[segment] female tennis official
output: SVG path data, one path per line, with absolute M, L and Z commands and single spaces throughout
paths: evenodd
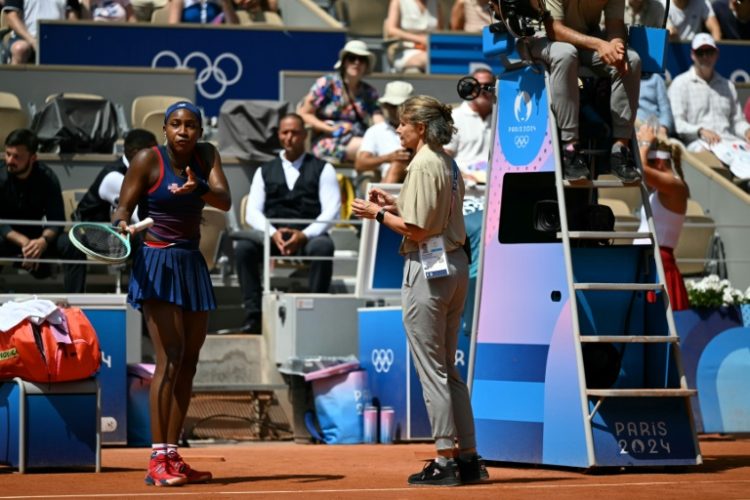
M 154 224 L 145 235 L 144 242 L 135 252 L 127 302 L 142 311 L 156 352 L 156 368 L 150 392 L 152 438 L 154 442 L 145 482 L 150 485 L 171 486 L 211 480 L 211 473 L 197 471 L 184 462 L 177 451 L 177 445 L 191 397 L 192 385 L 200 350 L 207 332 L 208 311 L 215 308 L 215 299 L 208 270 L 199 249 L 201 213 L 206 203 L 222 210 L 229 210 L 231 202 L 229 189 L 218 152 L 208 143 L 197 143 L 202 134 L 201 112 L 190 102 L 182 101 L 167 108 L 164 129 L 166 145 L 140 151 L 132 161 L 121 188 L 119 205 L 113 215 L 113 223 L 124 231 L 137 204 L 140 218 L 153 217 Z
M 454 132 L 451 108 L 428 96 L 414 96 L 405 101 L 400 107 L 400 124 L 397 130 L 402 147 L 416 151 L 411 161 L 398 200 L 379 189 L 372 189 L 368 200 L 354 199 L 353 212 L 360 217 L 374 219 L 403 236 L 400 251 L 404 258 L 402 293 L 403 320 L 413 360 L 420 379 L 437 450 L 437 458 L 426 465 L 422 471 L 408 477 L 408 484 L 449 486 L 480 481 L 487 477 L 486 467 L 476 452 L 474 424 L 468 389 L 454 365 L 460 323 L 468 286 L 468 257 L 463 247 L 466 234 L 462 210 L 464 191 L 464 184 L 455 162 L 443 150 Z

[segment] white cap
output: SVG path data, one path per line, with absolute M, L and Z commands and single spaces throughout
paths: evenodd
M 714 38 L 710 34 L 706 33 L 699 33 L 693 38 L 691 46 L 692 50 L 696 50 L 700 48 L 705 46 L 709 46 L 715 49 L 717 48 Z
M 383 96 L 379 98 L 378 102 L 398 106 L 400 105 L 411 96 L 414 89 L 410 83 L 402 81 L 394 81 L 388 83 L 385 88 L 385 92 Z
M 334 66 L 335 70 L 341 67 L 345 54 L 351 54 L 368 57 L 369 62 L 367 70 L 367 74 L 373 70 L 375 63 L 375 55 L 371 52 L 369 50 L 364 42 L 359 40 L 351 40 L 340 50 L 339 59 Z

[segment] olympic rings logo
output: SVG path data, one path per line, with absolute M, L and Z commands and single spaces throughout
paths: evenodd
M 376 373 L 387 373 L 392 365 L 394 361 L 394 354 L 392 349 L 373 349 L 371 355 L 371 360 Z
M 176 68 L 192 68 L 196 70 L 196 86 L 200 94 L 207 99 L 215 99 L 221 97 L 229 86 L 236 84 L 241 78 L 243 74 L 243 66 L 239 57 L 232 53 L 225 52 L 218 56 L 212 63 L 210 58 L 203 52 L 192 52 L 185 57 L 184 62 L 174 51 L 164 50 L 155 55 L 151 63 L 153 68 L 159 67 L 158 63 L 163 59 L 171 60 Z M 225 60 L 229 61 L 234 67 L 234 76 L 230 78 L 220 64 Z M 203 86 L 212 79 L 218 83 L 219 89 L 213 93 Z
M 514 139 L 514 143 L 517 148 L 522 149 L 526 147 L 529 143 L 530 139 L 528 135 L 517 135 Z

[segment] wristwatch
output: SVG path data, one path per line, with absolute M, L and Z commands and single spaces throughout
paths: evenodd
M 378 223 L 382 223 L 384 220 L 385 215 L 387 211 L 385 208 L 381 208 L 381 210 L 377 213 L 375 218 Z

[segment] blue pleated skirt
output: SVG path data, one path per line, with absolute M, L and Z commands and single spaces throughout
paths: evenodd
M 127 300 L 130 305 L 140 310 L 144 301 L 152 299 L 173 303 L 189 311 L 208 311 L 216 308 L 216 301 L 208 269 L 196 241 L 176 245 L 166 248 L 155 248 L 142 245 L 136 251 L 133 261 Z

